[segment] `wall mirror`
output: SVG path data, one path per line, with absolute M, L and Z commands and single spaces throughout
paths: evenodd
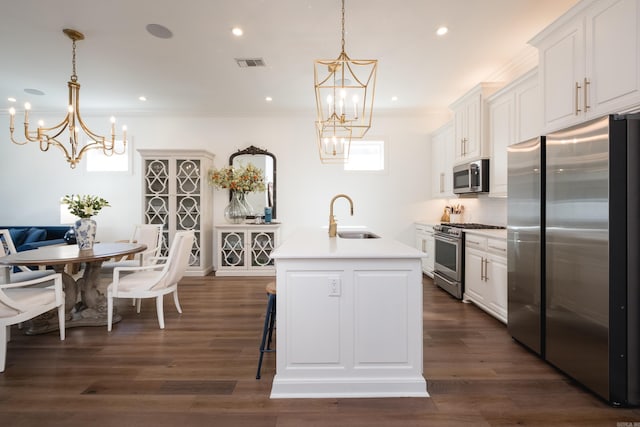
M 246 195 L 246 199 L 254 211 L 248 217 L 253 218 L 257 215 L 264 215 L 264 207 L 272 207 L 272 217 L 277 219 L 276 206 L 276 155 L 252 145 L 243 150 L 239 150 L 231 155 L 229 159 L 229 165 L 235 167 L 246 166 L 249 162 L 262 170 L 264 174 L 265 192 L 253 192 Z

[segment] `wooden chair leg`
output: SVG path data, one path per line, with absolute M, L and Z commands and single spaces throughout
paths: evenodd
M 0 328 L 0 372 L 4 372 L 6 360 L 7 344 L 10 326 L 4 326 Z
M 113 310 L 113 297 L 109 294 L 107 298 L 107 303 L 108 307 L 107 308 L 108 322 L 107 326 L 108 328 L 108 332 L 112 330 Z
M 173 297 L 176 308 L 178 312 L 179 313 L 180 313 L 181 315 L 182 311 L 178 298 L 177 288 L 176 291 L 173 292 Z
M 164 329 L 165 327 L 164 321 L 163 306 L 163 295 L 161 295 L 156 298 L 156 304 L 158 321 L 159 323 L 160 329 Z

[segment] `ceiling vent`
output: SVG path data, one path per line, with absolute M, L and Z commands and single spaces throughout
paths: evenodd
M 252 67 L 264 67 L 265 63 L 263 59 L 261 58 L 237 58 L 235 59 L 239 67 L 243 68 Z

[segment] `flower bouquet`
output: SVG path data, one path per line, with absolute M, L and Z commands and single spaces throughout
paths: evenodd
M 229 189 L 231 192 L 231 199 L 229 204 L 225 209 L 224 214 L 227 221 L 231 223 L 242 223 L 246 218 L 254 210 L 247 204 L 245 196 L 248 193 L 258 191 L 265 191 L 264 175 L 261 169 L 250 163 L 245 166 L 235 167 L 229 166 L 219 169 L 211 169 L 208 174 L 208 180 L 210 185 L 220 189 Z
M 69 195 L 65 195 L 60 203 L 68 205 L 69 211 L 72 214 L 80 218 L 89 218 L 94 215 L 97 215 L 102 208 L 110 206 L 107 200 L 96 196 L 88 195 L 78 195 L 73 194 Z
M 110 206 L 107 200 L 96 196 L 88 195 L 78 195 L 72 194 L 63 196 L 61 203 L 67 205 L 70 213 L 80 218 L 74 225 L 75 238 L 80 250 L 88 250 L 92 249 L 94 244 L 97 226 L 96 222 L 90 218 L 98 213 L 104 207 Z

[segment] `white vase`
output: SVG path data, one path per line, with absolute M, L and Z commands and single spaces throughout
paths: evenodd
M 75 222 L 74 227 L 76 238 L 77 244 L 80 250 L 88 250 L 92 249 L 94 244 L 97 226 L 96 222 L 90 218 L 81 218 Z

